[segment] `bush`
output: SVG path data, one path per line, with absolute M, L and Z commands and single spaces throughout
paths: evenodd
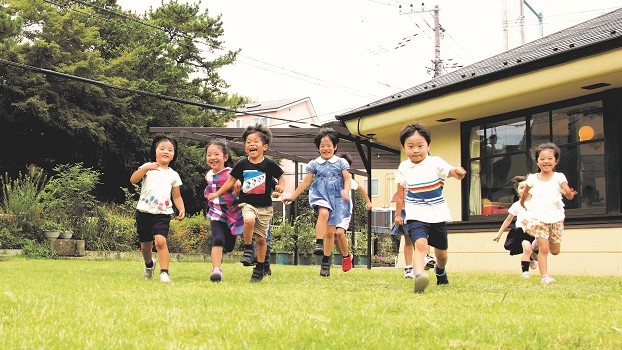
M 48 241 L 44 241 L 40 243 L 33 240 L 26 240 L 23 245 L 23 254 L 26 258 L 31 259 L 43 259 L 52 258 L 56 255 L 51 245 Z
M 85 239 L 85 249 L 92 250 L 129 251 L 137 249 L 139 245 L 138 241 L 138 237 L 135 226 L 135 219 L 127 213 L 118 211 L 115 205 L 99 205 L 93 217 L 85 217 L 78 223 L 74 233 L 76 239 Z
M 272 239 L 270 243 L 271 248 L 275 252 L 294 252 L 295 248 L 296 242 L 294 238 L 294 228 L 289 222 L 285 221 L 279 226 L 274 226 L 272 229 Z
M 295 234 L 297 235 L 296 240 L 296 247 L 298 254 L 304 254 L 309 255 L 313 254 L 313 249 L 315 242 L 316 237 L 315 232 L 315 214 L 313 210 L 307 208 L 297 217 L 294 223 Z
M 168 238 L 168 248 L 171 253 L 179 253 L 210 254 L 211 248 L 212 239 L 209 221 L 205 217 L 203 212 L 187 217 L 183 221 L 171 220 L 170 230 Z
M 0 203 L 0 211 L 2 214 L 0 218 L 0 226 L 8 229 L 11 235 L 18 238 L 23 237 L 31 239 L 38 238 L 34 234 L 33 225 L 38 225 L 41 221 L 41 209 L 39 206 L 41 192 L 46 180 L 46 175 L 34 168 L 26 174 L 20 173 L 16 179 L 10 179 L 7 173 L 0 180 L 2 201 Z

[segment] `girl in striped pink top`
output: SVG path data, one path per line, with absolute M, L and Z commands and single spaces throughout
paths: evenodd
M 207 200 L 208 207 L 208 211 L 206 215 L 210 222 L 212 237 L 212 242 L 211 257 L 213 270 L 210 279 L 213 282 L 220 282 L 222 278 L 221 264 L 223 252 L 230 252 L 234 249 L 237 236 L 242 235 L 243 221 L 241 209 L 238 206 L 238 194 L 240 186 L 234 186 L 232 190 L 226 192 L 222 195 L 211 200 L 207 199 L 209 194 L 217 192 L 228 179 L 232 168 L 233 163 L 231 152 L 224 142 L 216 141 L 211 141 L 206 147 L 205 160 L 210 169 L 206 175 L 207 185 L 204 192 L 204 196 Z

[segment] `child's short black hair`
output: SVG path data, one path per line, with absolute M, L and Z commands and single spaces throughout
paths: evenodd
M 158 135 L 156 136 L 155 136 L 151 144 L 151 146 L 149 156 L 152 161 L 155 161 L 156 155 L 156 149 L 159 143 L 163 142 L 164 141 L 168 141 L 172 143 L 174 148 L 174 154 L 170 164 L 174 163 L 178 155 L 178 151 L 177 153 L 178 148 L 177 141 L 171 137 L 163 135 Z
M 321 141 L 323 137 L 328 136 L 331 141 L 332 142 L 334 147 L 338 147 L 337 146 L 339 142 L 339 135 L 335 130 L 331 128 L 326 127 L 320 129 L 314 140 L 315 145 L 319 149 Z
M 417 131 L 426 141 L 430 146 L 431 142 L 431 132 L 427 127 L 420 123 L 415 124 L 410 124 L 405 126 L 400 133 L 400 142 L 402 146 L 404 146 L 405 140 L 411 136 Z
M 517 175 L 512 178 L 511 183 L 514 189 L 517 190 L 518 188 L 519 183 L 526 181 L 527 177 L 528 176 L 521 175 Z
M 234 163 L 232 156 L 232 152 L 227 145 L 226 142 L 218 140 L 215 140 L 208 142 L 205 148 L 205 153 L 207 153 L 207 150 L 210 145 L 214 145 L 220 147 L 223 154 L 228 156 L 226 161 L 224 162 L 224 166 L 227 167 L 233 167 Z
M 545 143 L 543 143 L 536 147 L 534 151 L 536 163 L 542 150 L 549 149 L 554 151 L 554 156 L 556 160 L 560 160 L 559 159 L 561 152 L 559 148 L 556 144 L 549 142 Z
M 345 159 L 351 167 L 353 161 L 351 155 L 347 153 L 342 153 L 338 156 L 341 158 Z
M 272 137 L 272 133 L 269 128 L 268 128 L 262 124 L 256 124 L 253 126 L 248 126 L 243 133 L 242 138 L 244 142 L 245 142 L 248 136 L 254 133 L 259 133 L 263 143 L 269 145 L 271 141 Z

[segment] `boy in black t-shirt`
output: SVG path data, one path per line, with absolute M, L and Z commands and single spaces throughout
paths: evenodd
M 267 248 L 267 233 L 273 214 L 272 197 L 279 197 L 284 189 L 283 169 L 274 161 L 264 157 L 264 153 L 268 150 L 272 135 L 271 131 L 266 127 L 260 124 L 255 125 L 247 127 L 242 136 L 247 157 L 238 161 L 233 168 L 228 179 L 218 191 L 209 195 L 208 199 L 216 198 L 231 188 L 238 179 L 242 183 L 239 200 L 242 210 L 244 221 L 243 235 L 244 239 L 244 252 L 240 261 L 246 265 L 252 264 L 253 254 L 252 240 L 254 234 L 256 235 L 257 255 L 257 261 L 250 282 L 260 282 L 265 274 L 264 265 Z M 278 183 L 274 184 L 273 178 L 277 179 Z

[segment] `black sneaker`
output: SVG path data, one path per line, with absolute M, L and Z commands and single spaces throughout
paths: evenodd
M 268 276 L 272 274 L 271 273 L 270 263 L 268 259 L 268 257 L 266 257 L 266 259 L 264 263 L 264 276 Z
M 322 262 L 321 265 L 320 276 L 324 277 L 328 277 L 330 274 L 330 263 L 326 263 Z
M 253 269 L 252 275 L 251 278 L 251 282 L 260 282 L 263 278 L 265 273 L 264 269 L 261 265 L 257 264 Z
M 324 248 L 323 243 L 315 243 L 314 248 L 313 254 L 317 256 L 323 256 L 324 254 Z
M 447 275 L 447 271 L 446 271 L 441 275 L 436 274 L 437 281 L 437 285 L 448 285 L 449 283 Z
M 241 258 L 240 261 L 244 266 L 250 266 L 254 265 L 253 262 L 253 250 L 251 249 L 245 249 Z

